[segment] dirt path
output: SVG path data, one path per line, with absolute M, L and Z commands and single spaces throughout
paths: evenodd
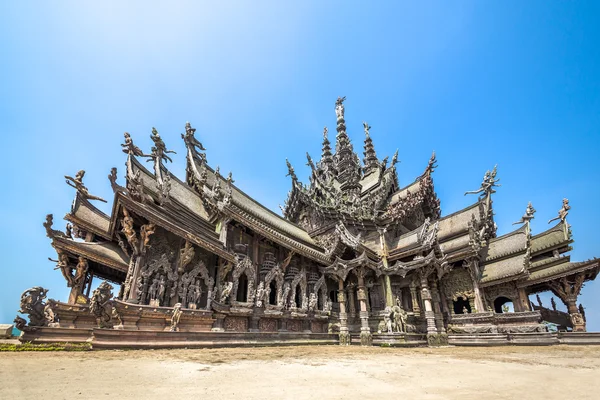
M 416 399 L 567 399 L 600 399 L 600 347 L 541 347 L 402 349 L 325 346 L 299 347 L 137 351 L 56 352 L 0 353 L 0 398 L 73 399 L 133 398 L 160 399 L 216 398 L 223 399 Z

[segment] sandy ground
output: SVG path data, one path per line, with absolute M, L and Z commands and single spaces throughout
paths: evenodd
M 0 399 L 24 398 L 29 399 L 193 399 L 217 398 L 222 399 L 460 399 L 600 399 L 600 346 L 582 346 L 524 347 L 413 349 L 344 347 L 334 346 L 302 346 L 296 347 L 186 350 L 0 353 Z

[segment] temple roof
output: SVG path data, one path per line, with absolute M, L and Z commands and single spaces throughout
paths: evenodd
M 85 230 L 98 235 L 106 239 L 110 239 L 111 237 L 109 231 L 110 217 L 91 204 L 89 200 L 83 198 L 79 192 L 77 192 L 71 208 L 71 212 L 65 215 L 65 219 Z
M 531 240 L 531 247 L 532 255 L 545 251 L 551 250 L 554 247 L 571 243 L 572 241 L 568 233 L 568 228 L 565 221 L 561 221 L 547 230 L 532 237 Z
M 569 262 L 567 258 L 563 257 L 560 262 L 549 267 L 538 269 L 537 271 L 531 272 L 527 278 L 523 282 L 519 282 L 519 286 L 528 286 L 553 280 L 580 272 L 589 270 L 593 277 L 588 277 L 588 279 L 592 279 L 597 275 L 600 270 L 600 260 L 596 259 L 580 262 Z
M 106 265 L 126 273 L 128 269 L 129 257 L 125 255 L 118 245 L 112 242 L 88 242 L 78 241 L 64 237 L 53 237 L 53 247 L 61 249 L 94 261 L 100 264 Z
M 509 278 L 517 278 L 526 273 L 530 258 L 528 250 L 529 243 L 529 239 L 526 226 L 523 227 L 499 237 L 490 239 L 486 252 L 481 280 L 482 285 L 492 283 Z

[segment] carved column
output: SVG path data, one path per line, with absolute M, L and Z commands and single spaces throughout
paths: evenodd
M 573 331 L 580 332 L 586 332 L 586 323 L 577 306 L 577 300 L 585 279 L 585 273 L 580 273 L 574 276 L 561 278 L 560 280 L 548 282 L 548 284 L 551 289 L 563 302 L 566 306 L 570 315 L 573 326 Z
M 372 346 L 372 336 L 369 325 L 369 314 L 367 306 L 367 291 L 364 280 L 365 272 L 364 268 L 360 268 L 355 270 L 358 280 L 358 298 L 360 307 L 361 333 L 360 331 L 361 346 Z
M 350 345 L 351 339 L 348 329 L 347 322 L 347 316 L 345 304 L 344 281 L 339 277 L 338 284 L 338 301 L 340 310 L 339 314 L 340 324 L 340 328 L 339 339 L 340 345 Z
M 467 269 L 471 278 L 473 286 L 473 290 L 475 297 L 474 299 L 469 299 L 471 310 L 472 313 L 479 312 L 484 312 L 485 308 L 482 293 L 479 287 L 479 263 L 477 259 L 470 259 L 469 261 L 465 261 L 465 264 L 463 264 Z
M 525 288 L 519 288 L 518 290 L 519 298 L 520 308 L 518 311 L 524 312 L 532 310 L 528 295 L 527 294 Z
M 421 311 L 420 308 L 418 300 L 416 286 L 415 284 L 411 282 L 410 286 L 410 290 L 412 303 L 412 310 L 414 314 L 420 314 Z
M 435 322 L 438 333 L 445 333 L 445 331 L 442 311 L 441 308 L 440 295 L 438 286 L 435 278 L 432 282 L 432 291 L 433 309 L 435 317 Z
M 355 303 L 356 305 L 355 294 L 355 288 L 356 288 L 354 284 L 348 284 L 347 286 L 347 290 L 349 309 L 348 311 L 349 317 L 354 318 L 356 315 L 356 308 Z
M 428 343 L 431 345 L 438 344 L 436 343 L 437 333 L 435 317 L 432 305 L 432 298 L 430 290 L 428 285 L 426 273 L 421 272 L 421 297 L 423 302 L 425 318 L 426 318 Z

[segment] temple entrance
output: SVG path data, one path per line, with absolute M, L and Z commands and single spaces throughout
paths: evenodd
M 512 300 L 506 297 L 501 296 L 501 297 L 496 298 L 494 301 L 494 309 L 496 313 L 511 312 L 515 311 L 514 310 L 514 306 Z
M 275 281 L 271 281 L 269 285 L 270 290 L 269 295 L 269 304 L 272 305 L 277 305 L 277 285 Z
M 242 274 L 239 279 L 238 289 L 237 292 L 236 301 L 241 302 L 245 302 L 247 301 L 248 281 L 248 280 L 245 274 Z
M 459 314 L 472 313 L 471 308 L 469 303 L 468 300 L 462 297 L 458 297 L 453 303 L 454 314 Z
M 299 308 L 300 308 L 302 304 L 301 304 L 302 302 L 301 289 L 299 285 L 296 286 L 295 294 L 295 298 L 294 296 L 296 307 Z

